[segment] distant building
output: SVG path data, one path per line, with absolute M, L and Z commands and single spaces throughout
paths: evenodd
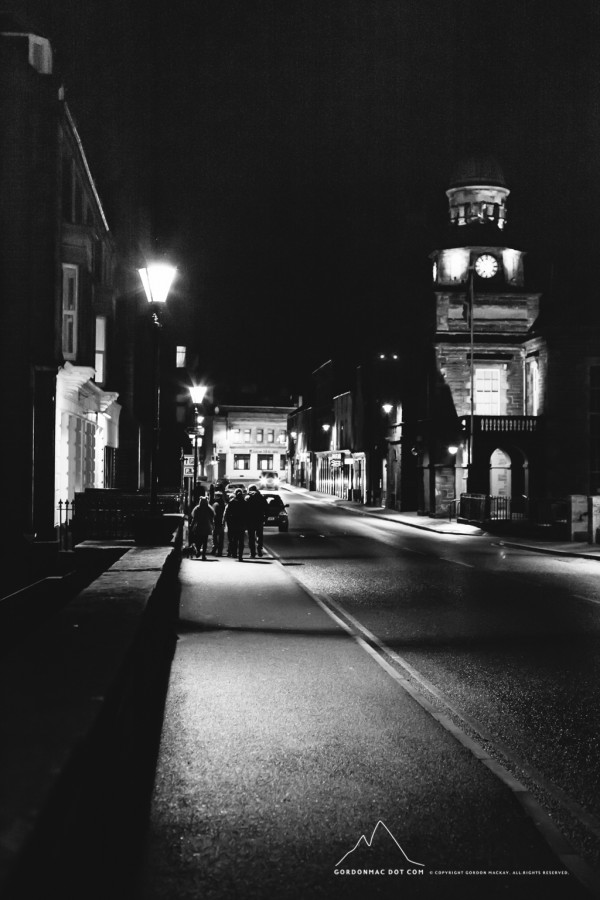
M 204 424 L 205 430 L 203 444 L 205 474 L 210 482 L 221 479 L 257 481 L 262 472 L 276 472 L 282 481 L 286 479 L 287 467 L 287 419 L 292 407 L 221 405 L 214 408 L 213 414 L 205 416 Z
M 289 480 L 295 485 L 333 495 L 341 499 L 401 509 L 402 499 L 402 392 L 405 375 L 405 359 L 398 353 L 378 353 L 353 366 L 329 360 L 312 373 L 312 387 L 310 401 L 292 412 L 288 418 L 289 444 Z

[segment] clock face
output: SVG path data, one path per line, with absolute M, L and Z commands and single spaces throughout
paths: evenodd
M 498 261 L 492 254 L 481 254 L 475 261 L 475 271 L 477 275 L 483 278 L 491 278 L 498 272 Z

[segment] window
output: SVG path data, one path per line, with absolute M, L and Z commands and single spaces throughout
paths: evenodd
M 258 454 L 258 467 L 260 471 L 269 471 L 273 470 L 273 455 L 264 455 Z
M 285 430 L 280 430 L 279 433 L 278 438 L 278 442 L 283 445 L 286 445 L 287 435 Z
M 251 441 L 251 429 L 244 429 L 244 443 L 250 443 Z
M 264 431 L 261 427 L 261 429 L 257 429 L 256 436 L 256 442 L 261 444 L 264 440 Z
M 97 316 L 96 321 L 95 350 L 95 379 L 97 383 L 102 384 L 105 380 L 106 341 L 106 317 Z
M 185 368 L 186 364 L 186 346 L 177 346 L 176 351 L 176 368 Z
M 475 369 L 474 386 L 474 390 L 475 396 L 474 401 L 474 410 L 476 415 L 501 415 L 501 407 L 500 372 L 499 368 L 482 368 L 478 367 Z
M 250 470 L 250 454 L 234 454 L 234 470 Z
M 29 63 L 39 74 L 48 75 L 52 73 L 52 51 L 50 43 L 47 39 L 32 34 L 28 36 L 29 50 Z
M 104 488 L 116 488 L 116 469 L 117 449 L 109 446 L 104 446 Z
M 540 388 L 539 365 L 537 360 L 533 360 L 530 365 L 531 379 L 531 414 L 536 416 L 539 414 Z
M 285 470 L 287 465 L 287 455 L 285 454 L 281 454 L 280 457 L 280 462 L 279 464 L 280 470 Z
M 63 264 L 62 270 L 62 350 L 64 358 L 70 360 L 76 358 L 77 351 L 78 279 L 78 266 Z
M 232 431 L 232 442 L 235 443 L 239 443 L 241 439 L 241 432 L 240 428 L 233 428 Z
M 267 431 L 267 442 L 270 443 L 274 443 L 274 430 L 271 429 Z

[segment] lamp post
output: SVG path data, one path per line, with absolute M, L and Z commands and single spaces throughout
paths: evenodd
M 207 387 L 202 385 L 193 385 L 190 389 L 190 394 L 194 408 L 194 466 L 193 495 L 192 499 L 195 504 L 197 499 L 196 495 L 197 491 L 198 469 L 198 439 L 202 432 L 201 425 L 203 417 L 199 415 L 199 408 L 203 401 L 207 391 Z
M 151 311 L 153 339 L 154 396 L 153 436 L 151 450 L 150 479 L 150 513 L 157 513 L 158 463 L 160 424 L 160 331 L 161 325 L 159 311 L 166 302 L 170 288 L 176 273 L 176 268 L 164 263 L 153 263 L 138 270 Z

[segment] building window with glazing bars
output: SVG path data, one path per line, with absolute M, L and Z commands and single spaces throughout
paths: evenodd
M 250 466 L 250 454 L 234 454 L 234 470 L 249 470 Z
M 106 349 L 106 317 L 98 316 L 96 319 L 95 344 L 95 381 L 99 384 L 103 384 L 106 378 L 105 371 Z
M 501 387 L 500 380 L 501 374 L 499 368 L 490 368 L 476 367 L 474 376 L 475 410 L 475 415 L 501 415 Z
M 267 432 L 267 442 L 270 443 L 274 443 L 275 438 L 275 434 L 274 430 L 270 429 Z
M 77 352 L 78 301 L 78 269 L 77 265 L 62 264 L 62 350 L 65 360 L 72 360 L 76 358 Z

